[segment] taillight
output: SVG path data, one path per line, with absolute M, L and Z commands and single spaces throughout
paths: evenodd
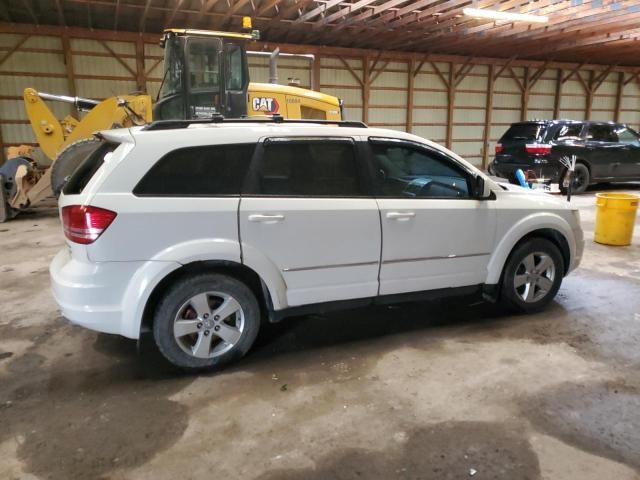
M 551 147 L 550 145 L 542 144 L 534 143 L 536 144 L 526 144 L 525 147 L 527 153 L 530 154 L 543 155 L 550 154 L 551 152 Z
M 92 206 L 70 205 L 62 208 L 62 220 L 65 235 L 70 241 L 81 244 L 91 244 L 106 230 L 116 217 L 117 213 L 101 208 Z
M 495 153 L 497 154 L 501 153 L 504 149 L 504 147 L 500 144 L 496 144 L 495 149 Z

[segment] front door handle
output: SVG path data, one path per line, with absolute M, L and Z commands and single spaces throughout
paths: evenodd
M 390 219 L 403 220 L 407 220 L 416 216 L 414 212 L 389 212 L 387 213 L 386 214 L 386 218 Z
M 283 221 L 285 217 L 279 214 L 272 215 L 258 214 L 253 214 L 248 216 L 248 222 L 252 222 L 273 223 Z

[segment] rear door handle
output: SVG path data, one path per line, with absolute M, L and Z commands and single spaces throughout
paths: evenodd
M 389 212 L 387 213 L 386 214 L 386 218 L 390 219 L 403 220 L 407 220 L 416 216 L 414 212 Z
M 248 216 L 248 222 L 252 222 L 273 223 L 283 221 L 285 217 L 279 214 L 272 215 L 258 214 L 253 214 Z

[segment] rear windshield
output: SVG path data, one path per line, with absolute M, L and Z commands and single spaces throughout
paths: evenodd
M 539 140 L 543 132 L 545 125 L 537 123 L 520 123 L 516 124 L 512 124 L 505 134 L 501 137 L 500 143 L 509 142 L 532 141 Z
M 66 195 L 73 195 L 80 194 L 95 174 L 103 164 L 106 155 L 114 151 L 120 144 L 111 142 L 104 141 L 95 145 L 95 149 L 88 152 L 84 151 L 82 154 L 86 156 L 81 162 L 64 186 L 62 191 Z

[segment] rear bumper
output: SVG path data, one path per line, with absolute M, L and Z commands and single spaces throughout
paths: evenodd
M 520 168 L 523 172 L 532 171 L 538 179 L 547 179 L 554 183 L 560 182 L 561 176 L 561 171 L 560 166 L 554 163 L 533 165 L 529 163 L 514 163 L 496 162 L 495 160 L 490 163 L 489 170 L 491 173 L 500 177 L 506 178 L 513 183 L 517 183 L 515 172 Z
M 67 247 L 56 255 L 50 265 L 50 273 L 53 295 L 64 317 L 73 323 L 96 331 L 127 336 L 131 338 L 137 338 L 131 334 L 131 329 L 123 325 L 123 298 L 135 273 L 145 262 L 121 262 L 87 263 L 80 262 L 72 258 Z

